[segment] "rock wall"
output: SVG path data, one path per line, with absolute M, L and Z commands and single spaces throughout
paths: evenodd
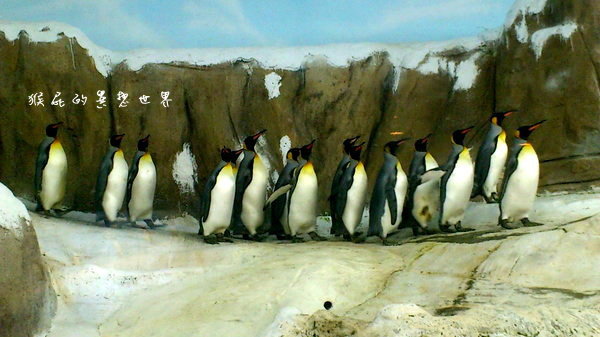
M 74 37 L 63 36 L 53 43 L 34 43 L 24 31 L 13 41 L 0 35 L 0 112 L 1 120 L 0 143 L 0 177 L 19 195 L 31 198 L 36 148 L 46 124 L 60 120 L 67 124 L 61 134 L 70 162 L 68 191 L 65 203 L 77 209 L 91 210 L 96 172 L 110 134 L 120 131 L 127 134 L 123 144 L 127 156 L 133 156 L 138 137 L 151 134 L 151 151 L 158 166 L 159 183 L 155 208 L 172 212 L 186 210 L 193 195 L 182 195 L 172 176 L 172 166 L 177 153 L 188 143 L 198 163 L 198 184 L 202 185 L 218 159 L 218 148 L 224 145 L 236 147 L 244 136 L 263 128 L 269 129 L 265 141 L 259 148 L 273 170 L 282 168 L 279 139 L 287 134 L 295 145 L 317 139 L 314 156 L 322 201 L 326 199 L 330 180 L 341 153 L 340 142 L 346 137 L 360 134 L 368 142 L 364 157 L 372 184 L 382 160 L 381 147 L 393 137 L 389 132 L 402 131 L 415 139 L 433 131 L 432 150 L 438 161 L 443 162 L 450 148 L 448 138 L 453 129 L 473 125 L 482 127 L 468 142 L 476 146 L 485 132 L 484 121 L 492 110 L 518 108 L 522 111 L 508 120 L 505 126 L 509 129 L 544 118 L 550 121 L 532 138 L 542 161 L 541 190 L 581 189 L 600 183 L 600 99 L 598 63 L 600 59 L 599 4 L 591 0 L 548 0 L 542 12 L 519 11 L 497 40 L 486 41 L 474 49 L 455 48 L 427 53 L 416 68 L 398 68 L 388 53 L 380 52 L 359 60 L 354 59 L 345 67 L 332 66 L 319 57 L 312 57 L 299 69 L 270 69 L 249 58 L 209 65 L 197 65 L 179 62 L 147 64 L 139 70 L 130 70 L 126 61 L 114 66 L 106 78 L 97 70 L 98 66 Z M 133 104 L 125 108 L 118 108 L 117 91 L 129 92 L 132 101 L 145 94 L 157 99 L 164 90 L 170 90 L 171 108 L 165 109 L 156 101 L 147 105 Z M 83 92 L 90 99 L 85 106 L 69 104 L 63 108 L 49 105 L 50 95 L 57 91 L 70 95 Z M 264 77 L 272 72 L 281 76 L 280 96 L 270 99 Z M 26 96 L 39 91 L 46 92 L 46 107 L 28 106 Z M 109 100 L 106 108 L 96 109 L 96 90 L 106 90 Z M 399 155 L 406 168 L 413 149 L 407 145 Z M 465 86 L 461 75 L 475 72 L 475 82 Z M 560 26 L 574 22 L 576 29 L 569 35 Z M 475 69 L 460 66 L 472 59 Z
M 43 262 L 35 231 L 24 205 L 14 197 L 12 193 L 0 182 L 0 326 L 0 337 L 31 337 L 49 326 L 51 317 L 54 312 L 56 303 L 56 296 L 50 284 L 50 279 L 46 267 Z

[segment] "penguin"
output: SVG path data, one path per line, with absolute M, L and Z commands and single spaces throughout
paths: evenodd
M 235 195 L 236 169 L 235 164 L 238 157 L 244 150 L 233 151 L 225 146 L 220 150 L 221 160 L 217 166 L 212 172 L 208 178 L 203 191 L 200 215 L 200 229 L 197 235 L 203 235 L 205 243 L 216 244 L 220 242 L 232 242 L 224 238 L 224 234 L 230 224 L 231 220 Z
M 96 221 L 103 221 L 108 228 L 116 219 L 126 194 L 128 174 L 128 166 L 123 153 L 120 147 L 124 134 L 110 136 L 110 147 L 105 155 L 100 167 L 95 190 L 96 216 Z
M 137 150 L 133 158 L 131 166 L 128 174 L 126 195 L 125 199 L 128 219 L 134 225 L 137 220 L 143 220 L 147 225 L 151 229 L 155 228 L 152 217 L 153 205 L 157 179 L 156 167 L 148 150 L 150 134 L 148 136 L 139 140 L 137 146 Z
M 452 139 L 453 144 L 452 151 L 447 161 L 441 168 L 445 172 L 440 183 L 440 207 L 439 228 L 444 232 L 453 232 L 450 226 L 454 226 L 457 231 L 461 232 L 470 231 L 474 229 L 461 227 L 461 222 L 464 217 L 464 213 L 469 201 L 473 186 L 474 174 L 474 168 L 470 154 L 470 149 L 464 146 L 464 140 L 466 136 L 474 127 L 470 127 L 453 132 Z
M 288 194 L 279 197 L 271 203 L 271 224 L 270 233 L 276 235 L 278 239 L 286 239 L 289 235 L 289 228 L 285 231 L 283 224 L 285 222 L 287 227 L 287 200 Z M 291 148 L 286 155 L 286 165 L 280 173 L 277 181 L 275 185 L 274 191 L 279 190 L 282 186 L 290 185 L 295 168 L 299 166 L 298 160 L 300 153 L 300 148 Z
M 419 226 L 419 222 L 413 217 L 414 196 L 417 186 L 422 183 L 420 179 L 422 174 L 439 166 L 437 162 L 427 149 L 429 140 L 429 138 L 433 135 L 428 133 L 428 135 L 417 140 L 414 144 L 415 151 L 409 167 L 408 182 L 408 189 L 406 199 L 406 203 L 402 217 L 403 223 L 403 227 L 411 227 L 415 236 L 421 234 L 422 226 Z
M 482 195 L 487 203 L 497 203 L 499 199 L 497 191 L 497 186 L 506 162 L 508 151 L 508 147 L 506 141 L 506 133 L 502 127 L 502 123 L 505 118 L 517 111 L 511 109 L 510 111 L 493 113 L 490 118 L 490 128 L 479 150 L 476 158 L 474 186 L 471 196 L 473 198 Z
M 405 138 L 397 141 L 388 142 L 384 147 L 384 162 L 379 172 L 371 197 L 369 212 L 369 227 L 367 236 L 379 236 L 382 240 L 384 245 L 388 245 L 387 236 L 398 229 L 402 216 L 405 199 L 408 187 L 408 178 L 396 156 L 399 146 L 409 139 Z
M 332 225 L 330 231 L 332 235 L 339 236 L 345 233 L 344 226 L 340 219 L 340 215 L 336 213 L 336 198 L 335 191 L 337 191 L 341 179 L 348 164 L 351 160 L 349 153 L 360 137 L 360 136 L 350 138 L 343 140 L 343 156 L 338 165 L 332 181 L 330 197 L 328 199 L 330 206 Z
M 59 123 L 51 124 L 46 127 L 46 136 L 39 146 L 36 164 L 34 181 L 35 195 L 37 203 L 37 211 L 43 211 L 47 213 L 59 206 L 64 197 L 66 189 L 66 181 L 68 166 L 67 158 L 64 150 L 57 136 L 59 127 L 64 123 L 60 122 Z
M 413 228 L 413 232 L 416 236 L 420 231 L 424 234 L 429 234 L 433 232 L 429 228 L 430 225 L 439 222 L 440 194 L 440 188 L 441 180 L 446 172 L 438 168 L 434 168 L 418 176 L 415 185 L 415 189 L 412 198 L 411 208 L 409 208 L 409 212 L 416 223 L 417 229 Z M 405 208 L 410 207 L 407 204 Z
M 347 240 L 357 241 L 360 234 L 356 232 L 356 227 L 360 224 L 364 210 L 366 198 L 368 181 L 367 175 L 363 163 L 359 160 L 364 143 L 359 145 L 354 146 L 350 149 L 349 154 L 351 159 L 343 171 L 343 174 L 337 187 L 332 195 L 335 196 L 335 205 L 334 212 L 336 212 L 343 227 L 344 237 Z
M 525 227 L 542 225 L 542 224 L 530 221 L 529 214 L 533 206 L 537 191 L 539 179 L 539 159 L 531 143 L 528 142 L 528 137 L 546 121 L 543 120 L 531 125 L 519 127 L 515 133 L 515 139 L 511 149 L 511 154 L 506 169 L 505 178 L 503 183 L 502 196 L 500 200 L 500 210 L 499 225 L 506 229 L 513 229 L 518 228 L 510 223 L 520 220 Z
M 299 165 L 294 170 L 292 179 L 289 185 L 276 190 L 270 200 L 282 193 L 289 188 L 289 194 L 287 198 L 287 225 L 284 221 L 284 226 L 292 237 L 292 242 L 301 242 L 302 240 L 297 236 L 300 234 L 309 234 L 313 240 L 320 241 L 325 240 L 316 233 L 317 204 L 318 200 L 318 181 L 313 164 L 310 158 L 315 141 L 314 139 L 312 142 L 301 147 Z
M 251 235 L 253 239 L 258 239 L 257 232 L 258 228 L 263 224 L 264 216 L 263 206 L 265 205 L 268 180 L 268 173 L 266 168 L 259 156 L 255 151 L 255 146 L 258 140 L 267 130 L 263 130 L 255 134 L 244 139 L 244 145 L 243 158 L 240 162 L 238 171 L 236 177 L 236 185 L 233 212 L 231 222 L 231 229 L 236 235 L 245 231 Z

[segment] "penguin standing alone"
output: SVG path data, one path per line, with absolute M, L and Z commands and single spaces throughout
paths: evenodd
M 334 210 L 340 218 L 341 224 L 343 225 L 344 237 L 347 240 L 356 240 L 360 233 L 356 233 L 356 227 L 360 224 L 364 210 L 367 191 L 368 179 L 364 166 L 360 159 L 363 143 L 357 146 L 353 146 L 349 152 L 351 160 L 346 165 L 339 183 L 334 190 L 333 196 L 335 196 L 335 206 Z
M 336 192 L 339 187 L 340 181 L 349 162 L 351 161 L 350 154 L 349 154 L 352 148 L 360 137 L 360 136 L 350 138 L 343 140 L 343 152 L 344 154 L 338 165 L 335 173 L 332 180 L 331 190 L 330 195 L 328 199 L 330 206 L 332 225 L 330 231 L 331 234 L 337 236 L 343 235 L 345 231 L 343 223 L 341 221 L 341 215 L 336 213 Z
M 458 130 L 453 133 L 452 138 L 453 145 L 451 154 L 441 170 L 445 171 L 440 184 L 440 215 L 439 226 L 442 231 L 447 232 L 453 232 L 450 227 L 453 225 L 457 231 L 461 232 L 474 230 L 473 229 L 461 227 L 461 223 L 464 217 L 464 213 L 468 204 L 473 187 L 474 169 L 471 157 L 469 151 L 471 150 L 464 145 L 464 140 L 466 136 L 474 127 Z
M 388 234 L 396 230 L 401 222 L 405 198 L 408 186 L 408 180 L 396 156 L 399 146 L 409 138 L 405 138 L 397 141 L 388 142 L 384 147 L 384 162 L 379 172 L 371 197 L 369 212 L 369 225 L 368 236 L 379 236 L 383 241 L 384 246 L 388 244 L 387 239 Z
M 137 150 L 134 156 L 128 176 L 127 184 L 126 201 L 127 212 L 129 221 L 134 224 L 139 219 L 144 221 L 150 229 L 155 227 L 152 219 L 153 205 L 157 179 L 156 168 L 149 152 L 148 153 L 149 140 L 150 134 L 148 136 L 138 141 Z
M 46 136 L 39 146 L 36 164 L 34 183 L 37 206 L 38 211 L 48 212 L 60 205 L 64 197 L 66 189 L 66 179 L 68 166 L 66 154 L 60 142 L 57 138 L 58 130 L 63 123 L 59 123 L 51 124 L 46 127 Z
M 96 214 L 96 221 L 103 220 L 106 226 L 110 226 L 116 219 L 126 194 L 128 174 L 128 166 L 120 147 L 124 134 L 110 136 L 110 146 L 101 164 L 97 180 L 95 192 Z
M 232 242 L 223 237 L 225 232 L 230 225 L 235 195 L 235 189 L 236 173 L 235 162 L 243 150 L 233 151 L 225 147 L 221 151 L 221 161 L 208 177 L 203 193 L 202 198 L 200 225 L 199 235 L 203 235 L 205 243 L 214 244 L 221 242 Z
M 255 151 L 255 146 L 258 140 L 267 130 L 263 130 L 253 135 L 246 137 L 244 141 L 244 145 L 243 158 L 240 163 L 236 178 L 236 185 L 234 205 L 231 222 L 231 228 L 234 233 L 244 233 L 244 228 L 255 239 L 257 239 L 257 230 L 263 224 L 264 216 L 263 206 L 265 205 L 268 180 L 268 173 L 266 168 L 259 156 Z
M 490 128 L 478 152 L 476 159 L 474 186 L 471 199 L 481 194 L 488 203 L 498 202 L 497 185 L 505 165 L 508 152 L 508 147 L 506 141 L 506 133 L 502 127 L 502 121 L 516 111 L 510 111 L 493 113 L 490 118 Z
M 271 224 L 270 233 L 276 235 L 278 239 L 286 239 L 289 235 L 289 227 L 287 227 L 287 215 L 288 217 L 287 203 L 288 193 L 285 195 L 281 195 L 271 203 Z M 291 183 L 294 171 L 299 165 L 298 160 L 300 153 L 300 148 L 291 148 L 286 155 L 286 162 L 285 166 L 281 172 L 275 185 L 274 191 L 278 190 L 282 187 L 290 184 Z M 287 228 L 284 228 L 284 223 Z
M 525 227 L 543 225 L 529 220 L 529 213 L 533 206 L 537 191 L 539 179 L 539 160 L 533 146 L 528 141 L 529 136 L 546 121 L 544 120 L 532 125 L 524 126 L 518 128 L 515 134 L 516 138 L 511 149 L 511 155 L 507 165 L 502 194 L 500 202 L 500 210 L 499 225 L 506 229 L 513 229 L 518 227 L 511 225 L 512 222 L 520 220 Z

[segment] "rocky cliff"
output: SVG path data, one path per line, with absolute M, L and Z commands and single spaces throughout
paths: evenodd
M 180 193 L 194 184 L 193 159 L 197 161 L 197 182 L 200 186 L 218 159 L 218 148 L 224 145 L 236 147 L 243 136 L 267 127 L 266 141 L 259 145 L 260 153 L 274 171 L 281 167 L 280 141 L 287 135 L 295 146 L 317 138 L 314 156 L 323 201 L 340 154 L 340 141 L 349 136 L 360 134 L 368 143 L 364 157 L 372 183 L 382 159 L 381 147 L 392 138 L 391 132 L 402 131 L 415 139 L 433 131 L 432 152 L 442 162 L 449 151 L 449 135 L 453 129 L 475 124 L 482 128 L 468 142 L 475 146 L 484 134 L 484 122 L 490 111 L 517 108 L 521 111 L 506 122 L 507 130 L 544 118 L 550 120 L 533 139 L 542 161 L 541 190 L 583 188 L 600 183 L 600 43 L 600 4 L 593 0 L 549 0 L 545 1 L 517 1 L 502 30 L 493 36 L 444 43 L 383 45 L 330 46 L 309 48 L 272 49 L 141 51 L 114 53 L 97 47 L 75 29 L 55 24 L 31 24 L 24 27 L 6 22 L 0 27 L 0 104 L 1 127 L 0 132 L 0 178 L 19 195 L 31 198 L 35 152 L 46 124 L 60 120 L 67 124 L 61 135 L 69 158 L 70 168 L 67 204 L 77 209 L 90 210 L 96 173 L 110 133 L 121 132 L 128 134 L 123 144 L 128 157 L 133 155 L 137 138 L 151 133 L 151 151 L 158 166 L 159 182 L 155 208 L 170 211 L 186 210 L 191 194 Z M 28 95 L 44 91 L 45 106 L 28 106 Z M 98 109 L 95 103 L 97 90 L 105 90 L 108 99 L 106 107 Z M 130 105 L 121 108 L 116 98 L 119 91 L 130 93 Z M 87 105 L 75 105 L 70 101 L 76 92 L 88 96 Z M 170 108 L 165 108 L 159 103 L 161 91 L 170 91 Z M 65 107 L 49 105 L 55 92 L 61 92 Z M 402 162 L 407 166 L 412 149 L 406 145 L 401 154 Z M 143 105 L 136 99 L 143 94 L 151 96 L 151 104 Z M 187 170 L 172 172 L 176 158 L 182 159 L 176 166 Z M 177 157 L 189 143 L 190 154 Z

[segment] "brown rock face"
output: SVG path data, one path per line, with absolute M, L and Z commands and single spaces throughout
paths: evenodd
M 372 184 L 382 161 L 381 147 L 394 137 L 390 132 L 401 131 L 416 139 L 432 131 L 431 151 L 443 163 L 450 148 L 449 137 L 452 130 L 472 125 L 485 129 L 487 116 L 494 110 L 518 108 L 521 112 L 508 119 L 505 126 L 510 135 L 517 126 L 543 119 L 549 120 L 532 138 L 542 162 L 540 185 L 542 189 L 583 188 L 600 182 L 600 71 L 600 5 L 592 0 L 567 1 L 552 0 L 542 13 L 524 17 L 528 28 L 528 42 L 518 42 L 515 25 L 521 22 L 521 17 L 497 40 L 470 51 L 458 49 L 429 55 L 421 62 L 426 64 L 432 56 L 456 64 L 476 55 L 478 74 L 473 85 L 465 90 L 456 87 L 458 78 L 447 71 L 428 73 L 404 68 L 397 83 L 395 70 L 387 53 L 376 53 L 365 59 L 351 62 L 348 67 L 335 67 L 317 59 L 296 70 L 264 69 L 251 59 L 206 66 L 177 63 L 145 65 L 140 71 L 132 71 L 123 63 L 115 67 L 106 79 L 97 71 L 93 61 L 75 40 L 64 37 L 53 43 L 32 43 L 23 32 L 16 41 L 10 42 L 0 36 L 0 114 L 2 121 L 0 132 L 0 177 L 19 195 L 31 197 L 36 147 L 42 137 L 45 125 L 58 120 L 66 121 L 66 128 L 60 135 L 67 152 L 70 168 L 66 203 L 76 209 L 91 210 L 96 173 L 110 133 L 127 133 L 123 145 L 127 158 L 133 155 L 137 138 L 152 134 L 150 149 L 159 170 L 155 209 L 169 212 L 187 210 L 195 196 L 182 195 L 172 176 L 173 161 L 185 143 L 189 143 L 198 165 L 198 185 L 202 185 L 219 158 L 217 149 L 223 146 L 238 147 L 240 138 L 264 128 L 269 129 L 261 151 L 274 169 L 281 169 L 280 138 L 287 134 L 295 146 L 317 139 L 313 158 L 320 184 L 321 211 L 326 211 L 326 199 L 332 175 L 341 154 L 341 140 L 359 134 L 368 142 L 364 158 Z M 532 48 L 531 36 L 541 29 L 557 26 L 571 21 L 579 27 L 568 39 L 554 34 L 547 39 L 539 59 Z M 61 91 L 70 100 L 75 92 L 89 96 L 86 106 L 68 104 L 62 109 L 48 104 L 55 91 Z M 281 77 L 280 96 L 270 100 L 263 79 L 273 70 Z M 39 91 L 45 92 L 46 107 L 27 106 L 27 95 Z M 105 90 L 109 99 L 106 108 L 97 109 L 94 101 L 98 90 Z M 121 109 L 116 98 L 118 90 L 129 93 L 131 105 Z M 406 145 L 399 155 L 406 170 L 412 153 L 412 146 Z M 168 109 L 159 104 L 160 91 L 170 91 L 171 105 Z M 468 142 L 476 147 L 486 130 L 476 131 Z M 150 95 L 152 104 L 140 105 L 136 98 L 143 94 Z

